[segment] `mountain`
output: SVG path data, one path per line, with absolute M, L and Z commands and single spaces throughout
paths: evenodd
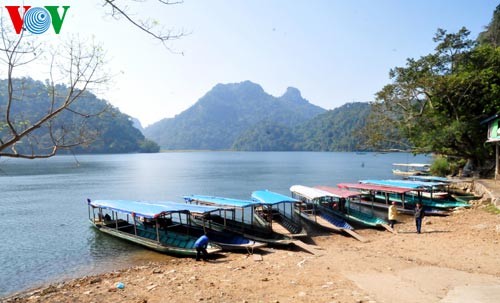
M 267 121 L 249 129 L 236 139 L 232 149 L 249 151 L 286 150 L 319 151 L 351 151 L 359 149 L 364 141 L 360 131 L 364 126 L 371 107 L 369 103 L 358 102 L 356 103 L 348 103 L 336 109 L 327 111 L 314 117 L 314 118 L 293 127 L 286 126 L 272 121 Z
M 330 110 L 299 126 L 295 130 L 296 136 L 302 139 L 299 145 L 301 150 L 314 151 L 350 151 L 357 150 L 364 144 L 364 137 L 360 132 L 366 124 L 366 120 L 371 110 L 371 105 L 367 102 L 355 102 L 346 104 L 333 110 Z
M 132 118 L 124 114 L 104 100 L 98 98 L 88 91 L 82 94 L 80 98 L 71 105 L 71 111 L 67 110 L 60 113 L 52 122 L 54 129 L 59 129 L 62 125 L 66 131 L 65 137 L 70 141 L 74 138 L 79 138 L 80 132 L 87 131 L 94 134 L 92 142 L 71 149 L 75 153 L 120 153 L 143 152 L 159 152 L 159 147 L 156 143 L 146 139 L 139 130 L 134 127 Z M 34 80 L 30 78 L 13 79 L 13 84 L 16 89 L 16 94 L 11 109 L 11 118 L 19 133 L 25 127 L 43 117 L 51 107 L 51 96 L 44 82 Z M 48 126 L 45 125 L 35 131 L 25 140 L 18 141 L 16 148 L 19 152 L 32 153 L 31 147 L 28 143 L 38 142 L 35 146 L 35 152 L 43 151 L 42 146 L 46 146 L 50 139 Z M 7 80 L 0 80 L 0 112 L 7 107 Z M 6 122 L 0 119 L 0 140 L 6 140 L 8 130 L 2 127 Z M 67 88 L 63 85 L 57 85 L 54 93 L 57 97 L 63 95 Z M 74 114 L 75 112 L 89 114 L 91 115 L 86 118 L 80 115 Z M 60 98 L 55 98 L 56 105 L 61 102 Z
M 264 121 L 276 121 L 287 127 L 302 123 L 324 112 L 326 110 L 310 103 L 302 97 L 299 90 L 291 87 L 280 97 L 275 97 L 265 92 L 260 85 L 247 81 L 239 83 L 225 84 L 218 84 L 188 109 L 173 118 L 164 119 L 146 128 L 144 132 L 146 137 L 157 142 L 165 149 L 209 149 L 214 150 L 229 149 L 233 146 L 234 142 L 242 133 Z
M 139 119 L 132 117 L 130 117 L 131 120 L 134 127 L 143 133 L 144 129 Z
M 296 135 L 292 127 L 285 126 L 272 121 L 264 121 L 249 129 L 243 133 L 237 138 L 232 146 L 232 150 L 247 151 L 287 151 L 300 150 L 299 145 L 301 141 Z

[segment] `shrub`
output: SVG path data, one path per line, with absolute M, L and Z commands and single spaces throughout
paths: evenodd
M 445 176 L 451 173 L 451 169 L 450 165 L 446 157 L 441 156 L 437 156 L 439 157 L 436 157 L 430 168 L 430 170 L 433 175 L 440 176 Z

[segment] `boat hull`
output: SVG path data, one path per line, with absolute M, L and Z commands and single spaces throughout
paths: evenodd
M 197 238 L 170 232 L 166 236 L 165 232 L 161 234 L 161 240 L 160 242 L 144 236 L 146 235 L 151 233 L 142 229 L 138 228 L 138 234 L 142 234 L 143 236 L 136 235 L 119 229 L 108 227 L 104 225 L 93 223 L 93 226 L 100 231 L 106 234 L 141 245 L 150 249 L 166 254 L 178 256 L 196 256 L 196 251 L 194 244 Z M 207 248 L 207 253 L 210 254 L 217 253 L 223 249 L 219 246 L 210 242 Z M 176 244 L 167 244 L 169 243 L 178 243 Z

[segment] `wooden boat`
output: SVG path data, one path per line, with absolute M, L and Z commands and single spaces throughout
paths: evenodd
M 195 236 L 171 230 L 173 226 L 171 218 L 172 214 L 184 214 L 189 215 L 189 211 L 184 204 L 169 202 L 164 202 L 160 203 L 156 202 L 149 203 L 145 202 L 121 200 L 96 200 L 92 201 L 88 198 L 89 219 L 95 228 L 104 233 L 132 242 L 163 253 L 179 256 L 196 256 L 196 251 L 194 244 L 197 239 Z M 212 254 L 221 251 L 221 247 L 213 242 L 209 242 L 207 249 L 207 253 Z
M 345 205 L 339 209 L 343 211 L 343 216 L 348 220 L 365 226 L 376 227 L 382 227 L 387 229 L 388 223 L 386 220 L 376 214 L 373 209 L 373 205 L 367 206 L 351 202 L 361 201 L 361 193 L 327 186 L 316 186 L 315 188 L 322 190 L 331 194 L 340 205 L 344 204 Z M 322 204 L 321 206 L 327 210 L 336 211 L 335 207 L 331 204 Z
M 294 185 L 289 188 L 291 189 L 292 197 L 302 202 L 299 206 L 295 208 L 295 212 L 308 222 L 310 223 L 332 231 L 341 231 L 345 229 L 353 230 L 354 229 L 345 219 L 340 211 L 327 211 L 326 208 L 320 206 L 327 204 L 333 205 L 335 202 L 335 207 L 340 210 L 345 204 L 340 205 L 332 195 L 322 190 L 300 185 Z
M 420 196 L 424 198 L 433 199 L 446 199 L 450 197 L 447 189 L 450 183 L 444 182 L 438 182 L 411 180 L 390 180 L 361 180 L 360 183 L 364 183 L 380 185 L 385 186 L 391 186 L 405 188 L 411 188 L 416 190 L 411 193 L 415 196 Z
M 189 215 L 178 213 L 178 216 L 172 216 L 173 225 L 169 226 L 169 230 L 171 230 L 199 237 L 205 234 L 209 237 L 210 241 L 220 246 L 224 250 L 228 250 L 232 251 L 241 250 L 249 251 L 266 246 L 266 243 L 258 242 L 245 237 L 240 234 L 226 230 L 222 230 L 210 229 L 209 222 L 206 218 L 210 218 L 214 214 L 220 213 L 223 209 L 215 207 L 203 205 L 186 204 L 180 204 L 189 211 Z
M 272 229 L 276 232 L 294 238 L 308 236 L 300 221 L 300 218 L 296 216 L 294 211 L 295 205 L 301 202 L 288 196 L 266 190 L 253 191 L 251 196 L 253 200 L 259 202 L 260 206 L 256 211 L 270 224 Z
M 218 213 L 212 213 L 208 216 L 203 217 L 197 216 L 192 216 L 193 221 L 197 224 L 212 230 L 223 231 L 229 231 L 237 233 L 249 239 L 260 242 L 277 245 L 287 245 L 293 242 L 293 238 L 285 234 L 276 233 L 272 228 L 271 224 L 261 217 L 257 210 L 260 209 L 261 203 L 255 201 L 202 195 L 183 196 L 186 203 L 193 204 L 215 206 L 220 209 Z
M 396 168 L 392 169 L 393 174 L 396 175 L 405 177 L 419 175 L 425 175 L 429 174 L 430 165 L 428 164 L 416 163 L 407 163 L 409 164 L 401 163 L 393 163 L 393 164 Z
M 451 200 L 451 196 L 446 191 L 442 195 L 446 195 L 447 199 L 441 196 L 441 192 L 435 193 L 440 186 L 447 185 L 446 183 L 438 182 L 425 182 L 419 181 L 397 180 L 362 180 L 360 183 L 403 188 L 410 189 L 412 190 L 407 193 L 405 198 L 407 203 L 415 204 L 420 202 L 424 206 L 441 209 L 447 209 L 459 207 L 470 207 L 470 204 L 461 202 L 455 200 Z M 434 195 L 440 196 L 437 200 Z M 424 191 L 429 195 L 423 195 Z
M 364 206 L 387 210 L 393 201 L 397 203 L 397 208 L 399 213 L 412 215 L 414 213 L 415 201 L 408 201 L 406 198 L 406 194 L 412 192 L 413 189 L 377 185 L 373 184 L 350 183 L 341 183 L 336 186 L 342 189 L 358 190 L 361 193 L 360 200 L 351 201 L 351 203 L 356 204 L 364 205 Z M 448 211 L 444 209 L 440 210 L 432 208 L 426 207 L 426 213 L 430 215 L 447 215 Z

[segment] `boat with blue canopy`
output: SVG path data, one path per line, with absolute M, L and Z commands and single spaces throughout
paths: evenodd
M 336 185 L 341 189 L 346 189 L 358 191 L 361 193 L 360 200 L 352 200 L 351 203 L 359 204 L 370 207 L 387 210 L 392 202 L 396 202 L 397 206 L 398 212 L 404 214 L 414 214 L 415 203 L 413 200 L 409 201 L 407 199 L 408 195 L 414 191 L 414 189 L 389 186 L 361 183 L 341 183 Z M 428 214 L 441 215 L 447 215 L 448 211 L 441 209 L 442 210 L 426 207 L 426 211 Z
M 300 221 L 300 216 L 296 216 L 294 209 L 296 204 L 302 202 L 291 197 L 267 190 L 258 190 L 251 193 L 252 200 L 260 203 L 260 207 L 256 209 L 256 213 L 265 219 L 271 226 L 274 231 L 291 237 L 301 237 L 308 236 Z
M 421 181 L 399 180 L 394 180 L 390 179 L 386 180 L 377 180 L 373 179 L 371 180 L 361 180 L 358 182 L 365 184 L 372 184 L 386 186 L 400 187 L 404 188 L 419 189 L 431 189 L 435 187 L 443 185 L 447 183 L 439 182 L 425 182 Z
M 181 222 L 183 217 L 188 219 L 191 212 L 203 213 L 209 210 L 205 206 L 188 207 L 184 204 L 164 201 L 153 201 L 149 202 L 141 201 L 119 200 L 93 200 L 87 199 L 89 214 L 89 219 L 93 226 L 102 232 L 146 247 L 160 252 L 178 256 L 196 256 L 196 251 L 194 244 L 198 237 L 192 235 L 178 232 L 173 230 L 175 226 L 172 219 L 174 215 L 179 217 Z M 222 247 L 210 241 L 207 248 L 207 253 L 212 254 L 221 251 Z
M 433 176 L 422 176 L 416 175 L 418 176 L 410 176 L 406 178 L 409 180 L 417 181 L 430 182 L 437 182 L 450 183 L 453 181 L 445 177 Z
M 359 183 L 367 184 L 371 184 L 385 186 L 389 186 L 412 189 L 406 196 L 406 202 L 411 204 L 422 203 L 422 205 L 429 207 L 441 209 L 446 209 L 458 207 L 470 207 L 470 204 L 450 199 L 452 199 L 448 192 L 436 192 L 439 186 L 448 185 L 448 183 L 438 182 L 408 181 L 410 180 L 363 180 Z
M 238 233 L 227 230 L 220 230 L 216 228 L 213 228 L 211 218 L 218 216 L 223 212 L 227 214 L 227 210 L 220 207 L 209 206 L 205 205 L 189 204 L 183 207 L 189 209 L 189 216 L 184 219 L 175 216 L 172 218 L 174 225 L 168 228 L 179 232 L 193 235 L 197 237 L 205 234 L 209 237 L 210 241 L 222 247 L 223 250 L 228 250 L 233 251 L 240 250 L 244 250 L 248 252 L 253 252 L 254 249 L 260 248 L 266 246 L 266 243 L 256 241 Z M 185 205 L 181 203 L 177 203 L 175 204 Z M 233 213 L 231 210 L 229 213 Z
M 214 206 L 220 209 L 218 213 L 212 213 L 203 221 L 195 215 L 194 220 L 197 224 L 208 226 L 208 228 L 220 231 L 230 231 L 238 233 L 249 239 L 270 244 L 274 244 L 287 245 L 292 243 L 292 237 L 274 232 L 270 223 L 265 220 L 259 213 L 261 203 L 256 201 L 204 195 L 191 195 L 183 197 L 186 203 L 193 204 Z

